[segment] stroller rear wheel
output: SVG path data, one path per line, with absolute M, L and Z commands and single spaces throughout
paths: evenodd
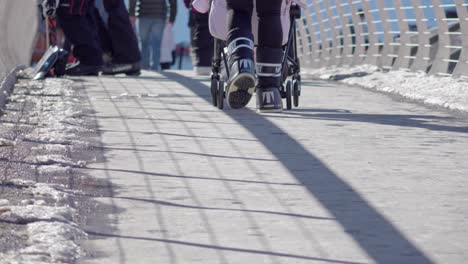
M 286 83 L 285 95 L 286 99 L 286 107 L 288 110 L 292 109 L 292 84 L 291 80 L 288 80 Z
M 218 109 L 223 109 L 224 105 L 224 99 L 225 95 L 224 88 L 224 82 L 222 81 L 218 81 L 217 84 L 217 105 Z
M 211 93 L 212 103 L 215 108 L 218 104 L 217 93 L 219 80 L 212 78 L 211 81 L 211 88 L 210 86 Z
M 298 107 L 299 105 L 299 100 L 301 89 L 301 84 L 299 79 L 295 79 L 294 81 L 293 79 L 293 102 L 295 107 Z

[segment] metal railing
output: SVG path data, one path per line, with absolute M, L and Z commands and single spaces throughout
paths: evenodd
M 37 0 L 0 0 L 0 109 L 5 101 L 5 97 L 8 91 L 14 83 L 15 79 L 14 72 L 18 65 L 29 65 L 31 57 L 33 44 L 37 28 Z
M 468 78 L 468 0 L 314 0 L 306 0 L 307 7 L 298 23 L 297 31 L 298 41 L 298 49 L 303 67 L 316 68 L 330 66 L 350 66 L 362 64 L 372 64 L 385 69 L 406 69 L 414 71 L 423 71 L 430 74 Z

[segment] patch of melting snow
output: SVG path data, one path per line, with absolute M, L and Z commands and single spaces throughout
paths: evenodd
M 86 162 L 85 161 L 81 161 L 75 162 L 64 156 L 62 155 L 52 154 L 50 155 L 43 155 L 34 157 L 34 161 L 33 162 L 39 165 L 57 165 L 65 167 L 79 167 L 81 168 L 86 166 Z
M 4 147 L 15 146 L 16 144 L 16 142 L 14 141 L 2 138 L 0 138 L 0 147 Z
M 54 186 L 62 187 L 63 190 L 64 188 L 65 187 L 58 185 L 53 185 L 42 183 L 36 183 L 31 189 L 31 193 L 36 197 L 40 196 L 41 197 L 45 197 L 49 196 L 53 198 L 55 201 L 60 202 L 68 198 L 68 194 L 58 190 L 58 189 L 54 188 Z
M 27 225 L 28 242 L 28 246 L 18 251 L 0 254 L 1 263 L 70 263 L 76 260 L 82 254 L 76 241 L 86 238 L 86 233 L 81 230 L 72 220 L 75 213 L 74 209 L 68 206 L 47 206 L 45 201 L 39 198 L 47 196 L 57 201 L 60 201 L 67 198 L 68 194 L 57 189 L 64 187 L 61 185 L 53 185 L 42 183 L 38 183 L 17 179 L 9 180 L 10 183 L 22 186 L 26 186 L 33 195 L 35 199 L 31 199 L 22 201 L 25 205 L 21 205 L 9 206 L 8 200 L 0 200 L 0 220 L 3 221 Z
M 60 211 L 56 208 L 46 208 L 53 211 L 46 216 L 50 218 L 49 221 L 43 221 L 45 215 L 39 215 L 35 217 L 44 217 L 35 219 L 34 221 L 27 224 L 28 246 L 16 252 L 9 252 L 5 254 L 0 254 L 0 258 L 4 260 L 0 263 L 72 263 L 82 254 L 79 245 L 75 242 L 86 237 L 86 233 L 79 229 L 77 225 L 67 220 L 67 212 Z M 15 209 L 0 215 L 0 220 L 5 215 L 11 214 Z M 26 207 L 36 207 L 38 208 L 46 206 L 30 205 Z M 60 218 L 60 222 L 55 220 Z
M 0 221 L 25 224 L 28 236 L 28 246 L 20 250 L 0 254 L 0 263 L 70 263 L 75 261 L 81 254 L 77 241 L 87 236 L 73 221 L 74 209 L 68 206 L 61 206 L 69 195 L 81 191 L 65 190 L 65 186 L 41 183 L 19 179 L 10 179 L 5 184 L 17 186 L 32 194 L 32 199 L 23 200 L 20 204 L 14 205 L 7 200 L 0 200 Z M 44 143 L 42 147 L 34 148 L 33 152 L 40 153 L 62 152 L 71 147 L 88 145 L 88 143 L 79 139 L 77 132 L 88 132 L 80 119 L 83 115 L 79 100 L 72 98 L 73 92 L 72 85 L 73 81 L 61 79 L 47 79 L 43 81 L 32 81 L 21 84 L 15 94 L 9 98 L 14 101 L 21 102 L 26 101 L 31 102 L 34 108 L 21 122 L 34 125 L 35 129 L 24 137 L 23 140 Z M 28 161 L 39 164 L 38 169 L 39 173 L 68 173 L 71 167 L 86 167 L 86 161 L 74 161 L 65 156 L 56 154 L 48 155 L 37 155 L 30 157 Z M 16 142 L 6 139 L 0 138 L 0 146 L 13 146 Z M 46 201 L 55 201 L 55 206 L 51 206 Z
M 42 165 L 37 168 L 37 170 L 40 175 L 51 174 L 61 174 L 66 175 L 70 173 L 71 169 L 70 167 L 65 167 L 57 165 Z
M 111 96 L 111 99 L 123 99 L 140 98 L 153 98 L 158 97 L 158 94 L 152 94 L 148 93 L 136 94 L 123 93 L 117 96 Z
M 411 72 L 403 70 L 398 70 L 386 72 L 380 71 L 377 67 L 370 65 L 361 65 L 353 67 L 336 67 L 313 70 L 306 72 L 321 79 L 335 79 L 340 76 L 346 76 L 338 81 L 344 83 L 351 85 L 356 85 L 370 89 L 396 94 L 428 104 L 436 105 L 455 110 L 468 111 L 468 85 L 467 81 L 450 77 L 441 77 L 427 74 L 423 72 Z
M 43 206 L 31 204 L 28 204 L 24 206 L 8 206 L 9 211 L 0 215 L 0 220 L 10 222 L 21 224 L 27 224 L 32 223 L 38 221 L 49 221 L 68 222 L 72 221 L 73 209 L 67 206 Z

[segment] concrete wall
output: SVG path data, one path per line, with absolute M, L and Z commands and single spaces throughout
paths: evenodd
M 36 34 L 38 17 L 37 0 L 0 0 L 0 108 L 3 106 L 6 94 L 8 93 L 15 81 L 14 70 L 21 65 L 29 65 L 33 48 L 33 44 Z
M 413 0 L 409 1 L 367 0 L 358 1 L 350 0 L 302 0 L 308 5 L 301 19 L 297 24 L 298 47 L 302 65 L 306 67 L 315 68 L 327 66 L 349 66 L 361 64 L 372 64 L 388 70 L 397 69 L 406 69 L 416 71 L 424 71 L 430 74 L 468 78 L 468 7 L 465 0 L 454 0 L 449 2 L 442 0 Z

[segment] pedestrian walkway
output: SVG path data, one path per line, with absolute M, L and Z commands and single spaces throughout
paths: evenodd
M 77 79 L 77 86 L 85 86 L 99 129 L 100 148 L 103 157 L 82 171 L 112 183 L 110 197 L 95 198 L 109 209 L 102 213 L 105 219 L 89 219 L 86 232 L 91 236 L 85 247 L 93 254 L 82 263 L 399 263 L 464 263 L 468 258 L 466 247 L 468 243 L 468 162 L 468 116 L 427 107 L 366 90 L 319 81 L 304 81 L 300 108 L 278 114 L 256 114 L 253 100 L 247 109 L 221 111 L 210 105 L 209 80 L 192 76 L 190 72 L 145 73 L 139 78 L 92 77 Z

